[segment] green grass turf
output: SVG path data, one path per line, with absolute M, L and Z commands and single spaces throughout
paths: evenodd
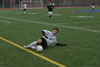
M 100 48 L 99 50 L 100 44 L 99 46 L 100 38 L 100 19 L 100 14 L 99 12 L 95 13 L 96 12 L 92 13 L 76 12 L 72 12 L 72 10 L 84 10 L 89 9 L 91 8 L 86 8 L 82 7 L 84 8 L 55 8 L 54 10 L 54 14 L 58 14 L 58 16 L 54 15 L 51 19 L 49 19 L 47 13 L 48 15 L 47 9 L 37 9 L 27 10 L 27 14 L 25 15 L 23 14 L 23 10 L 0 10 L 0 36 L 4 37 L 9 40 L 14 42 L 22 46 L 26 45 L 38 39 L 42 36 L 41 31 L 41 30 L 45 29 L 53 31 L 51 30 L 55 27 L 56 27 L 60 29 L 60 32 L 56 35 L 59 43 L 66 43 L 69 45 L 60 47 L 54 45 L 50 45 L 49 48 L 46 49 L 42 52 L 38 54 L 40 54 L 47 57 L 64 65 L 70 67 L 100 67 Z M 20 49 L 12 45 L 1 40 L 0 41 L 0 67 L 57 67 L 57 66 L 35 56 Z M 78 18 L 75 16 L 91 16 L 94 18 Z M 28 14 L 30 13 L 38 13 L 36 14 Z M 72 28 L 67 28 L 70 26 Z M 5 17 L 6 18 L 1 18 L 1 17 Z M 99 6 L 98 8 L 95 9 L 99 9 Z M 11 19 L 6 19 L 9 18 Z M 11 23 L 6 23 L 9 22 Z M 58 24 L 59 26 L 56 25 Z M 98 32 L 95 32 L 96 31 Z

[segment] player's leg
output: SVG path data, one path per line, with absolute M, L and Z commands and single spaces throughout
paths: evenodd
M 53 12 L 49 12 L 49 18 L 51 18 L 53 14 Z
M 44 48 L 42 49 L 46 49 L 48 47 L 47 42 L 44 38 L 41 38 L 42 42 L 40 45 Z
M 92 6 L 92 10 L 94 10 L 94 7 L 96 6 Z
M 37 42 L 38 41 L 35 41 L 26 46 L 23 47 L 25 48 L 30 48 L 32 46 L 36 46 Z
M 42 39 L 40 39 L 34 42 L 29 45 L 31 47 L 29 48 L 36 49 L 37 45 L 40 45 L 42 43 Z
M 26 14 L 26 9 L 24 9 L 24 14 Z
M 39 46 L 42 42 L 42 39 L 40 39 L 38 40 L 33 42 L 26 46 L 23 47 L 26 48 L 30 48 L 35 49 L 38 44 Z
M 42 49 L 46 49 L 48 46 L 46 40 L 43 38 L 39 38 L 41 39 L 37 40 L 37 44 L 32 45 L 30 48 L 35 49 L 36 49 L 37 45 L 40 45 L 44 48 Z

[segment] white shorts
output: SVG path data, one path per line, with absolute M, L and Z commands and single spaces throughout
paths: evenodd
M 93 8 L 96 6 L 91 6 Z
M 48 13 L 51 15 L 54 13 L 49 11 Z

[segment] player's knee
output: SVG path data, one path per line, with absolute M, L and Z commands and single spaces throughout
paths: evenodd
M 40 45 L 42 43 L 42 39 L 38 39 L 40 40 L 37 40 L 37 45 Z

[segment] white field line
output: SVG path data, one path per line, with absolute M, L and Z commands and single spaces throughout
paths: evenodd
M 3 20 L 0 20 L 2 22 L 7 23 L 11 23 L 11 22 Z
M 23 14 L 23 12 L 15 12 L 13 13 L 19 14 Z M 26 13 L 29 14 L 39 14 L 37 13 Z
M 83 19 L 81 22 L 76 21 L 72 22 L 68 21 L 64 23 L 58 23 L 59 24 L 65 24 L 65 23 L 69 24 L 69 23 L 78 24 L 80 23 L 81 24 L 91 23 L 100 22 L 100 21 L 84 21 L 83 23 Z M 55 20 L 58 21 L 60 20 Z M 68 22 L 68 23 L 67 23 L 67 22 Z
M 91 23 L 100 22 L 100 21 L 95 21 L 90 19 L 89 21 L 83 21 L 84 19 L 81 20 L 81 22 L 76 21 L 79 19 L 77 19 L 65 18 L 64 19 L 62 18 L 61 20 L 57 19 L 59 20 L 53 20 L 55 21 L 67 21 L 69 23 L 76 23 L 74 24 L 81 23 Z M 75 22 L 70 22 L 70 19 L 72 21 L 73 20 Z M 60 24 L 62 24 L 61 22 Z M 66 23 L 67 22 L 65 22 L 65 23 Z
M 1 12 L 5 12 L 8 13 L 13 11 L 0 11 Z
M 53 14 L 53 16 L 61 16 L 61 14 Z M 45 16 L 49 16 L 49 14 L 44 14 Z
M 84 23 L 82 19 L 82 22 L 76 22 L 78 21 L 72 22 L 69 23 L 76 23 L 74 24 L 80 23 L 84 24 L 85 23 L 91 23 L 100 22 L 100 21 L 84 21 Z
M 7 14 L 9 12 L 19 14 L 23 14 L 23 12 L 18 12 L 6 11 Z M 38 13 L 26 13 L 29 14 L 40 14 Z M 5 11 L 0 11 L 0 12 L 4 12 Z
M 86 28 L 91 28 L 96 27 L 100 27 L 100 26 L 83 26 Z
M 95 18 L 92 16 L 71 16 L 71 18 Z
M 4 17 L 0 16 L 0 18 L 9 19 L 19 21 L 25 22 L 29 22 L 39 24 L 51 26 L 59 27 L 67 29 L 72 29 L 84 31 L 91 32 L 100 33 L 100 31 L 96 30 L 87 29 L 75 26 L 74 27 L 72 26 L 68 26 L 62 25 L 54 24 L 43 22 L 30 20 L 21 19 L 15 18 Z
M 13 12 L 17 14 L 22 14 L 22 12 Z
M 27 13 L 30 14 L 39 14 L 37 13 Z
M 85 21 L 81 20 L 81 22 L 79 22 L 74 19 L 71 20 L 72 19 L 64 19 L 62 20 L 54 20 L 57 21 L 64 21 L 65 20 L 67 22 L 63 23 L 57 23 L 59 24 L 63 24 L 67 23 L 67 24 L 71 23 L 78 24 L 78 23 L 82 24 L 91 23 L 100 22 L 100 21 Z M 75 22 L 70 22 L 70 20 L 72 21 L 73 20 Z

